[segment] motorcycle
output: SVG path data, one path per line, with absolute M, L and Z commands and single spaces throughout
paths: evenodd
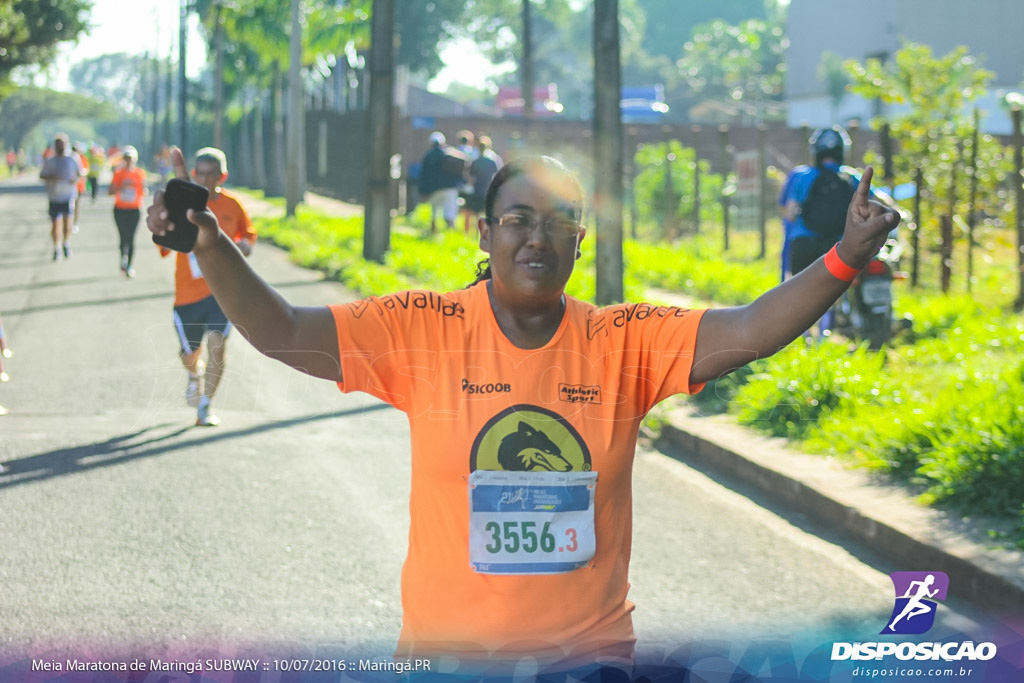
M 895 333 L 910 326 L 910 319 L 897 320 L 894 315 L 892 286 L 894 281 L 907 276 L 897 268 L 903 249 L 897 234 L 897 229 L 892 229 L 885 244 L 873 260 L 864 268 L 841 298 L 830 308 L 831 320 L 828 326 L 829 331 L 856 340 L 867 340 L 870 348 L 876 350 L 889 341 Z

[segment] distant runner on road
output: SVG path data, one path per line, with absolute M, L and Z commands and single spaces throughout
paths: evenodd
M 122 152 L 125 163 L 115 171 L 107 192 L 115 197 L 113 213 L 119 236 L 119 244 L 121 271 L 131 279 L 135 274 L 133 266 L 135 236 L 141 214 L 141 209 L 146 190 L 146 173 L 136 165 L 138 153 L 134 146 L 127 145 Z
M 86 171 L 76 157 L 70 154 L 68 138 L 65 134 L 60 133 L 55 136 L 52 156 L 44 162 L 39 177 L 46 182 L 49 205 L 48 213 L 51 219 L 51 230 L 53 245 L 53 260 L 58 262 L 62 253 L 65 259 L 71 256 L 70 240 L 72 233 L 72 221 L 75 205 L 78 198 L 78 181 L 86 176 Z

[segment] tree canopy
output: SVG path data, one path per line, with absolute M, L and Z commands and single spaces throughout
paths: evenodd
M 12 70 L 18 67 L 30 65 L 46 65 L 54 59 L 58 43 L 75 39 L 87 28 L 86 19 L 82 17 L 92 9 L 92 0 L 0 0 L 0 99 L 9 83 Z
M 82 95 L 66 93 L 35 87 L 21 87 L 0 104 L 0 140 L 5 148 L 16 148 L 23 145 L 26 137 L 40 122 L 61 117 L 73 117 L 83 119 L 117 119 L 117 111 L 110 105 Z
M 90 95 L 98 99 L 118 106 L 128 114 L 144 109 L 146 102 L 146 93 L 142 82 L 148 69 L 152 68 L 150 58 L 141 54 L 113 53 L 81 61 L 73 66 L 69 72 L 69 79 L 73 90 L 78 93 Z

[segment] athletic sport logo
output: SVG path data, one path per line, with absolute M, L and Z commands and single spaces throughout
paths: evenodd
M 933 627 L 937 608 L 937 601 L 945 600 L 949 583 L 948 577 L 945 573 L 937 571 L 919 572 L 903 571 L 889 574 L 895 588 L 895 601 L 893 611 L 886 626 L 880 633 L 887 634 L 915 635 L 924 633 Z

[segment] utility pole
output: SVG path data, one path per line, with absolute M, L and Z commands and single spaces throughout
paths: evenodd
M 188 94 L 186 68 L 188 0 L 181 0 L 180 7 L 179 40 L 179 100 L 178 104 L 179 138 L 179 146 L 187 160 L 188 156 L 187 105 Z
M 173 31 L 172 33 L 168 50 L 168 54 L 166 66 L 166 76 L 164 82 L 165 91 L 163 125 L 163 143 L 167 144 L 171 144 L 172 138 L 172 109 L 173 87 L 173 73 L 172 69 L 174 49 Z
M 390 158 L 392 147 L 394 84 L 394 32 L 395 0 L 374 0 L 371 20 L 370 91 L 367 121 L 369 142 L 370 175 L 365 204 L 363 257 L 369 261 L 382 261 L 390 243 Z
M 1014 304 L 1014 311 L 1024 310 L 1024 132 L 1022 132 L 1022 109 L 1021 102 L 1018 98 L 1011 106 L 1011 110 L 1013 137 L 1013 149 L 1014 167 L 1013 182 L 1015 201 L 1014 217 L 1016 225 L 1018 253 L 1018 294 Z
M 521 13 L 522 21 L 522 54 L 520 68 L 520 74 L 521 92 L 523 104 L 522 117 L 529 121 L 534 117 L 534 81 L 531 8 L 530 0 L 522 0 L 522 9 Z
M 224 80 L 224 12 L 222 0 L 214 0 L 214 36 L 215 56 L 213 146 L 224 150 L 223 136 Z
M 304 117 L 304 91 L 301 76 L 302 31 L 301 24 L 302 0 L 291 0 L 291 22 L 289 72 L 289 104 L 287 121 L 286 200 L 286 216 L 294 217 L 297 205 L 302 202 L 304 191 L 303 177 L 305 152 Z
M 620 302 L 624 299 L 623 282 L 623 161 L 621 111 L 621 75 L 618 0 L 603 0 L 594 4 L 594 37 L 595 89 L 594 134 L 596 241 L 596 302 L 600 307 Z

